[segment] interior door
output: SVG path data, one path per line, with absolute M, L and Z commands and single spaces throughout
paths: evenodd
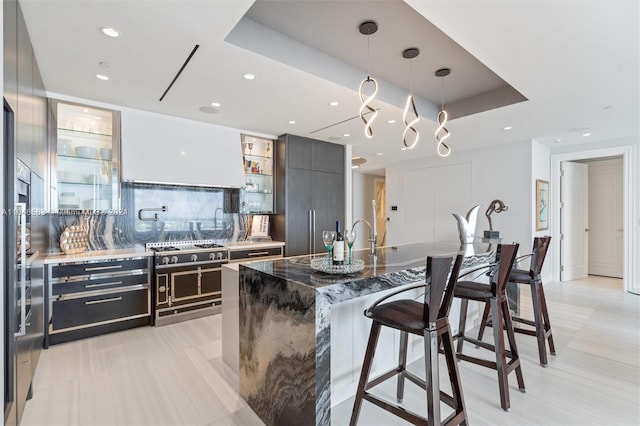
M 588 172 L 589 180 L 589 259 L 588 269 L 590 274 L 619 278 L 623 278 L 623 197 L 622 184 L 623 180 L 622 165 L 622 159 L 603 161 L 595 161 L 590 163 Z
M 588 165 L 571 162 L 562 162 L 561 167 L 562 172 L 561 183 L 561 281 L 566 281 L 586 278 L 588 274 L 589 231 L 588 224 Z

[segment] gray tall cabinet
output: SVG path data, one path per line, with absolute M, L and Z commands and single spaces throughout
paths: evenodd
M 285 242 L 285 256 L 291 256 L 326 252 L 322 240 L 322 230 L 335 230 L 335 222 L 339 220 L 344 225 L 344 212 L 345 182 L 344 169 L 345 159 L 343 146 L 300 136 L 286 134 L 279 137 L 276 143 L 276 213 L 272 221 L 272 238 Z
M 46 182 L 48 163 L 46 99 L 45 90 L 20 5 L 17 0 L 3 0 L 3 62 L 4 132 L 3 143 L 4 207 L 6 211 L 14 212 L 19 198 L 17 187 L 17 168 L 24 170 L 19 176 L 29 182 L 26 196 L 22 192 L 23 202 L 28 200 L 29 210 L 44 210 L 46 206 Z M 31 394 L 31 384 L 44 339 L 44 271 L 43 258 L 48 246 L 48 217 L 42 214 L 30 215 L 24 220 L 30 235 L 30 251 L 34 253 L 23 263 L 18 264 L 16 249 L 16 233 L 18 220 L 16 214 L 5 215 L 3 223 L 5 238 L 2 270 L 5 282 L 3 286 L 4 306 L 2 349 L 4 412 L 5 425 L 19 424 L 26 400 Z M 20 269 L 25 269 L 25 286 L 21 288 L 16 279 Z M 28 312 L 23 322 L 20 316 L 21 310 Z

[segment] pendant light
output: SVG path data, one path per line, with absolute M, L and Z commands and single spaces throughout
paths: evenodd
M 444 109 L 444 79 L 442 80 L 441 103 L 441 108 L 437 116 L 438 126 L 434 134 L 434 136 L 438 143 L 437 148 L 437 152 L 439 156 L 444 157 L 450 155 L 451 151 L 450 147 L 444 141 L 450 137 L 450 133 L 445 126 L 447 122 L 448 116 L 447 112 Z M 443 68 L 436 71 L 435 74 L 438 77 L 445 77 L 449 75 L 451 71 L 449 68 Z
M 367 36 L 367 77 L 359 84 L 359 95 L 361 102 L 359 113 L 359 115 L 365 125 L 365 136 L 370 139 L 373 137 L 373 132 L 372 125 L 378 114 L 378 111 L 370 105 L 377 95 L 378 89 L 378 85 L 376 80 L 370 76 L 369 68 L 370 56 L 370 35 L 375 33 L 378 28 L 377 24 L 373 21 L 367 21 L 360 24 L 359 29 L 360 33 Z M 363 93 L 364 85 L 372 85 L 373 89 L 371 95 L 367 96 Z M 364 116 L 370 113 L 374 114 L 368 119 Z
M 413 149 L 417 144 L 419 140 L 419 131 L 414 127 L 420 118 L 416 108 L 412 90 L 412 59 L 419 55 L 419 48 L 411 48 L 405 49 L 402 54 L 404 58 L 409 59 L 410 69 L 410 92 L 407 98 L 403 114 L 403 122 L 405 126 L 403 133 L 403 142 L 406 149 Z M 409 111 L 410 107 L 412 109 L 414 118 L 410 120 L 408 120 Z M 409 131 L 413 133 L 413 138 L 408 142 Z

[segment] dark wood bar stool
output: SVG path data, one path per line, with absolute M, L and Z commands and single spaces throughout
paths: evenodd
M 365 311 L 365 315 L 373 320 L 351 418 L 350 425 L 356 425 L 363 399 L 364 399 L 416 425 L 467 425 L 467 417 L 448 316 L 463 256 L 458 255 L 450 272 L 452 257 L 428 257 L 426 265 L 426 283 L 403 289 L 381 298 Z M 398 404 L 403 400 L 405 378 L 411 381 L 427 391 L 427 418 L 421 416 L 395 404 L 390 403 L 367 392 L 371 388 L 398 374 L 397 391 Z M 369 376 L 380 331 L 383 325 L 401 331 L 400 343 L 399 366 L 370 381 Z M 425 381 L 406 370 L 408 333 L 424 336 L 426 379 Z M 443 349 L 452 391 L 452 396 L 440 390 L 439 367 L 439 348 L 441 344 Z M 410 299 L 395 300 L 387 303 L 380 303 L 393 296 L 420 287 L 425 288 L 424 301 L 418 301 Z M 440 401 L 453 408 L 453 413 L 441 421 Z
M 530 257 L 530 266 L 528 271 L 517 269 L 513 269 L 509 276 L 509 282 L 519 284 L 530 285 L 532 300 L 533 320 L 512 316 L 513 321 L 519 323 L 534 327 L 534 329 L 514 327 L 514 331 L 519 333 L 536 336 L 538 346 L 540 363 L 543 367 L 547 367 L 548 361 L 546 347 L 546 342 L 548 341 L 550 353 L 555 356 L 555 348 L 544 291 L 541 279 L 541 271 L 551 240 L 550 236 L 534 238 L 532 253 L 518 258 L 516 263 Z M 486 326 L 491 326 L 491 321 L 489 317 L 489 308 L 485 306 L 485 309 L 479 332 L 478 339 L 481 340 Z
M 506 286 L 518 249 L 519 244 L 499 244 L 497 250 L 497 264 L 493 265 L 489 284 L 459 280 L 455 287 L 454 296 L 461 299 L 459 330 L 455 337 L 457 341 L 457 354 L 459 359 L 497 370 L 501 407 L 505 410 L 510 410 L 510 404 L 508 382 L 508 374 L 515 370 L 519 389 L 524 392 L 525 388 L 506 292 Z M 469 299 L 485 303 L 493 317 L 500 320 L 493 323 L 493 331 L 494 345 L 489 344 L 465 335 L 466 318 Z M 495 362 L 467 355 L 462 353 L 464 341 L 469 341 L 482 348 L 495 352 Z M 509 345 L 509 351 L 505 345 L 505 331 Z

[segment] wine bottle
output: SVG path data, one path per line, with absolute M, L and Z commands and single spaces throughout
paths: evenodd
M 340 222 L 336 220 L 336 238 L 333 244 L 333 256 L 332 261 L 333 265 L 344 265 L 344 239 L 343 235 L 340 230 Z

